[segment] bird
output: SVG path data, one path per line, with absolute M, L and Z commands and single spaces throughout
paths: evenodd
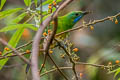
M 62 16 L 58 16 L 58 24 L 56 33 L 59 33 L 69 29 L 72 29 L 76 23 L 86 15 L 91 12 L 89 11 L 74 11 L 70 12 Z M 46 28 L 45 33 L 50 33 L 48 32 L 49 28 L 50 30 L 53 28 L 54 22 L 54 21 L 52 21 L 49 26 L 49 27 Z M 67 33 L 63 34 L 56 37 L 62 39 L 66 38 L 67 34 L 66 36 Z M 47 18 L 46 16 L 44 19 Z M 44 35 L 46 36 L 47 34 Z
M 57 33 L 59 33 L 66 30 L 71 29 L 72 29 L 75 24 L 86 15 L 91 12 L 88 11 L 73 11 L 63 16 L 59 17 L 58 18 L 58 22 Z

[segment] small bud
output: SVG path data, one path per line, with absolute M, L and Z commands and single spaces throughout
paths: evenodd
M 49 53 L 52 54 L 53 52 L 54 51 L 50 50 Z
M 44 67 L 44 64 L 41 64 L 41 67 Z
M 53 3 L 56 3 L 54 0 Z
M 55 6 L 56 6 L 56 2 L 52 4 L 54 5 Z
M 116 24 L 118 24 L 118 20 L 116 18 L 115 23 Z
M 79 49 L 78 48 L 74 48 L 73 50 L 74 52 L 78 52 Z
M 65 55 L 64 54 L 60 54 L 61 59 L 62 58 L 65 58 Z
M 51 32 L 50 28 L 48 31 L 48 34 L 52 33 Z
M 83 76 L 83 73 L 80 73 L 80 78 L 84 77 Z
M 0 50 L 0 55 L 2 55 L 2 52 Z
M 118 60 L 116 60 L 115 63 L 118 64 L 120 63 L 120 61 Z
M 52 6 L 48 6 L 49 9 L 52 9 Z
M 26 53 L 29 54 L 30 52 L 30 50 L 26 50 Z
M 91 24 L 90 26 L 90 30 L 94 30 L 94 28 Z
M 108 65 L 112 65 L 112 62 L 108 62 Z
M 47 36 L 47 33 L 45 32 L 44 31 L 43 36 Z
M 10 49 L 6 47 L 5 50 L 7 51 L 11 50 Z

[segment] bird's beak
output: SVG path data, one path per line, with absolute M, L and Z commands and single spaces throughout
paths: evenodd
M 83 14 L 85 15 L 91 13 L 88 11 L 84 11 Z

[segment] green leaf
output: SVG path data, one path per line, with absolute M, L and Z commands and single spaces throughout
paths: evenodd
M 116 78 L 116 77 L 120 72 L 120 70 L 118 71 L 114 74 L 114 78 Z
M 14 8 L 16 9 L 12 9 L 0 12 L 0 20 L 12 14 L 13 13 L 14 13 L 21 10 L 23 8 Z
M 42 5 L 51 4 L 53 0 L 48 0 L 44 2 L 43 1 Z
M 26 6 L 30 6 L 31 2 L 31 0 L 24 0 L 24 2 Z
M 37 0 L 34 0 L 35 5 L 37 8 Z
M 13 30 L 18 29 L 22 27 L 27 28 L 29 28 L 33 30 L 37 31 L 37 27 L 34 27 L 33 24 L 15 24 L 13 25 L 9 25 L 0 30 L 0 32 L 5 32 Z
M 115 73 L 114 76 L 115 79 L 116 77 L 120 72 L 120 68 L 117 68 L 117 69 L 110 71 L 109 74 L 114 73 Z
M 120 80 L 120 78 L 117 79 Z
M 56 0 L 56 3 L 58 3 L 62 1 L 63 0 Z
M 13 35 L 9 42 L 7 43 L 10 45 L 14 48 L 16 47 L 21 37 L 24 30 L 24 28 L 29 28 L 33 30 L 37 30 L 37 27 L 35 27 L 31 24 L 16 24 L 18 25 L 16 26 L 20 28 L 18 29 L 17 30 Z M 10 58 L 7 58 L 0 60 L 0 70 L 1 70 L 8 60 Z M 3 54 L 3 56 L 6 51 L 4 49 Z M 13 54 L 8 54 L 8 56 L 11 55 Z
M 12 23 L 17 23 L 21 21 L 27 14 L 25 11 L 24 13 L 20 14 L 17 18 L 12 21 Z
M 25 25 L 27 24 L 22 24 L 24 25 L 20 25 L 22 26 L 18 29 L 17 30 L 13 35 L 9 42 L 7 43 L 10 45 L 14 48 L 16 47 L 21 37 L 25 27 L 35 30 L 37 30 L 36 26 L 35 29 L 32 25 L 31 27 L 31 24 Z M 7 58 L 0 60 L 0 70 L 1 70 L 8 60 L 10 58 Z M 3 54 L 3 56 L 6 51 L 4 49 Z M 11 55 L 13 54 L 8 54 L 8 56 Z M 28 25 L 29 25 L 29 26 L 28 27 Z
M 117 68 L 117 69 L 110 71 L 108 74 L 114 73 L 120 70 L 120 68 Z
M 15 48 L 19 41 L 21 37 L 24 30 L 24 28 L 22 27 L 16 31 L 13 35 L 9 42 L 7 43 L 10 45 L 14 48 Z M 5 64 L 8 60 L 8 58 L 6 58 L 1 60 L 0 61 L 0 71 L 2 69 Z M 3 56 L 6 51 L 4 49 L 3 54 Z M 7 55 L 11 55 L 13 54 L 9 54 Z
M 0 11 L 2 9 L 6 1 L 7 0 L 1 0 Z

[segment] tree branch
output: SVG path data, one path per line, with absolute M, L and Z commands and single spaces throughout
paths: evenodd
M 29 42 L 20 46 L 14 49 L 18 50 L 22 48 L 31 44 L 32 42 L 33 41 L 29 41 Z M 5 56 L 9 54 L 10 53 L 15 52 L 13 51 L 9 51 L 3 54 L 5 55 L 2 56 Z
M 75 75 L 76 79 L 77 80 L 78 80 L 77 74 L 75 70 L 75 63 L 72 58 L 70 54 L 65 48 L 65 47 L 61 45 L 59 41 L 56 39 L 54 39 L 58 44 L 65 52 L 69 58 L 69 59 L 72 64 L 72 69 Z
M 8 55 L 4 56 L 0 56 L 0 60 L 3 59 L 11 57 L 15 57 L 19 55 L 16 54 L 11 54 L 13 55 L 10 55 L 6 56 Z M 29 53 L 26 52 L 22 52 L 24 53 L 20 53 L 20 55 L 27 55 Z M 41 52 L 45 52 L 45 50 L 41 49 L 40 50 Z M 29 55 L 31 52 L 30 50 Z M 12 51 L 14 52 L 13 49 Z
M 36 34 L 33 41 L 32 52 L 31 61 L 32 67 L 31 65 L 32 72 L 33 80 L 40 80 L 40 78 L 38 72 L 38 58 L 39 48 L 39 44 L 41 40 L 42 34 L 44 31 L 44 30 L 52 19 L 53 19 L 57 16 L 59 11 L 61 10 L 71 2 L 74 0 L 67 0 L 62 4 L 61 5 L 61 6 L 55 11 L 53 15 L 48 17 L 47 19 L 43 21 L 43 25 L 42 23 Z
M 8 44 L 7 42 L 0 38 L 0 42 L 15 52 L 17 56 L 19 56 L 22 60 L 28 64 L 30 64 L 29 60 L 27 60 L 24 56 L 20 55 L 21 53 L 15 49 L 13 48 L 9 45 Z
M 98 64 L 87 63 L 83 62 L 77 62 L 74 64 L 79 65 L 88 65 L 96 67 L 107 68 L 107 69 L 111 66 L 107 66 Z
M 52 69 L 48 71 L 46 71 L 46 72 L 41 74 L 40 76 L 43 76 L 47 74 L 55 71 L 59 69 L 55 68 L 53 69 Z M 72 67 L 59 67 L 60 70 L 67 69 L 72 69 Z
M 57 36 L 62 35 L 62 34 L 70 32 L 81 29 L 81 28 L 85 28 L 90 26 L 91 25 L 92 25 L 102 22 L 109 20 L 112 20 L 118 16 L 120 16 L 120 13 L 117 14 L 113 16 L 109 16 L 99 20 L 95 20 L 92 22 L 90 22 L 86 24 L 84 24 L 80 26 L 70 29 L 67 30 L 59 33 L 55 35 Z

